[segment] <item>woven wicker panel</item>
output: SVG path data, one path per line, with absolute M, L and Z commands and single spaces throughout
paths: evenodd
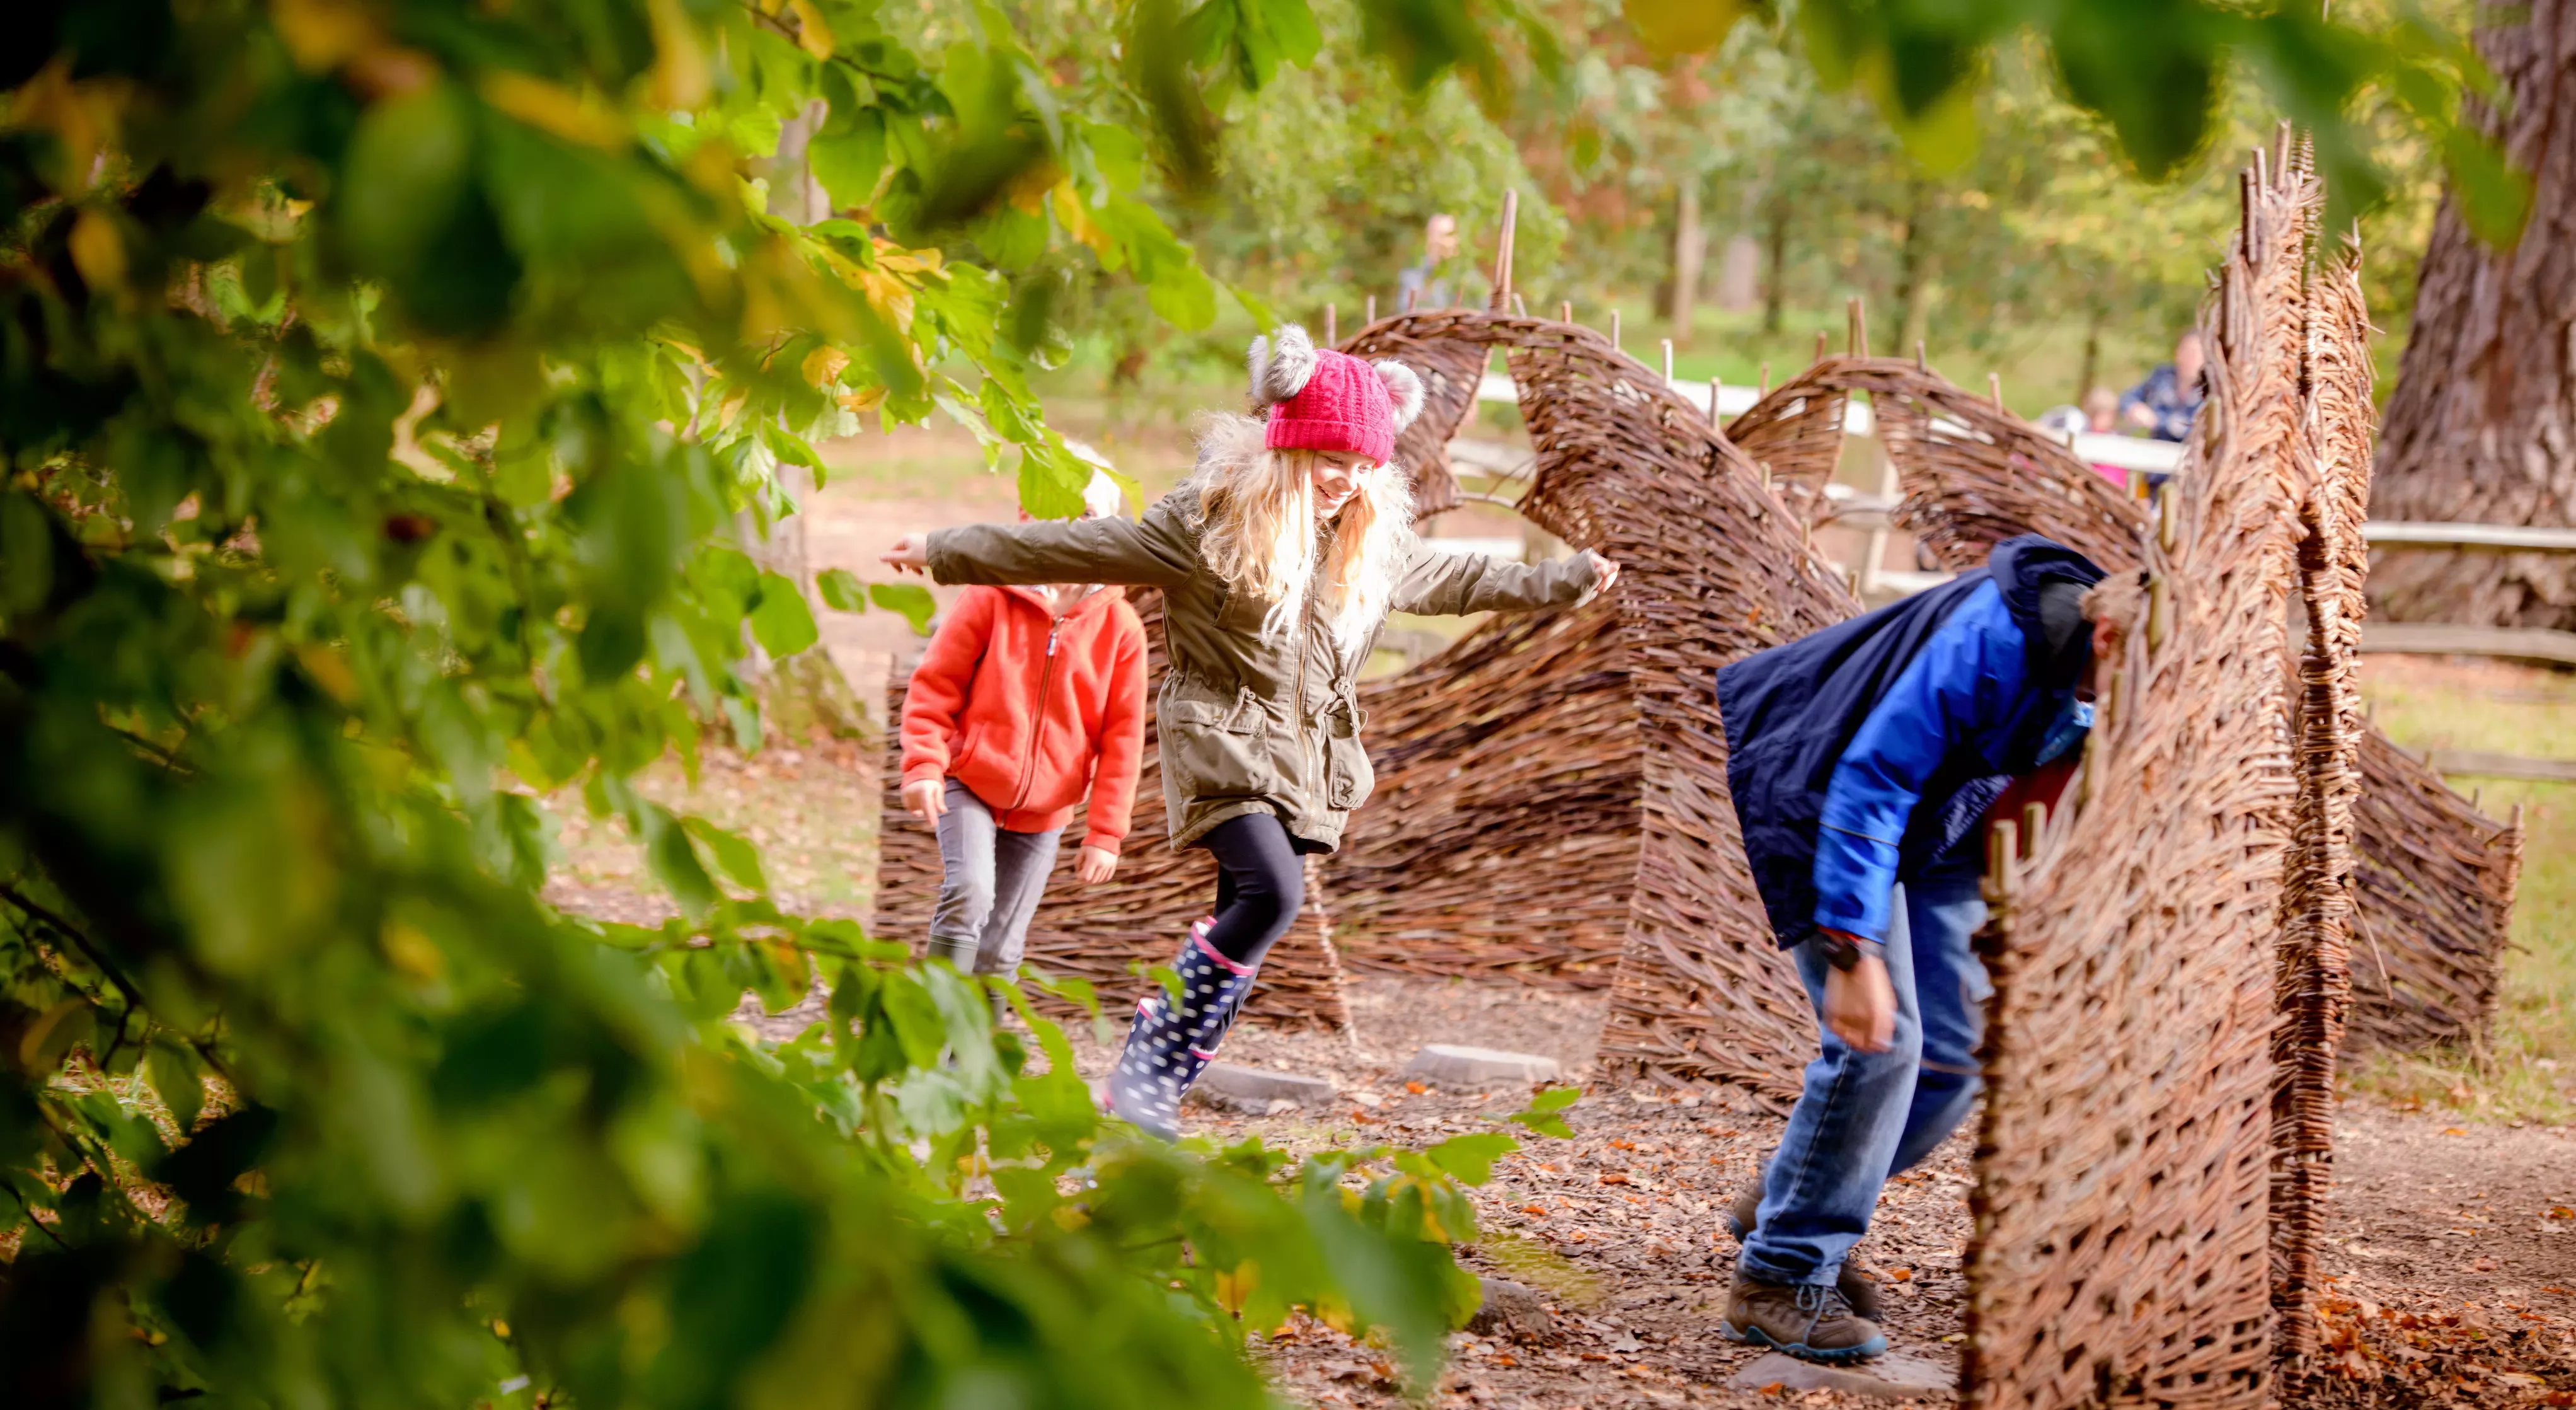
M 1833 479 L 1844 449 L 1844 422 L 1849 393 L 1836 376 L 1818 374 L 1838 364 L 1870 361 L 1862 358 L 1825 358 L 1793 384 L 1769 393 L 1726 425 L 1725 434 L 1757 467 L 1784 502 L 1810 522 L 1819 522 L 1830 513 L 1823 487 Z
M 1626 939 L 1641 815 L 1643 760 L 1616 610 L 1605 600 L 1571 612 L 1499 615 L 1436 657 L 1399 676 L 1369 682 L 1360 692 L 1379 787 L 1353 824 L 1347 847 L 1327 864 L 1342 955 L 1353 969 L 1442 977 L 1462 973 L 1506 974 L 1554 987 L 1607 988 Z
M 1081 978 L 1093 984 L 1113 1016 L 1146 986 L 1130 974 L 1129 964 L 1164 965 L 1173 961 L 1189 923 L 1208 912 L 1216 887 L 1216 867 L 1203 849 L 1175 853 L 1168 845 L 1155 727 L 1149 717 L 1129 837 L 1115 878 L 1101 887 L 1079 888 L 1073 870 L 1083 821 L 1078 810 L 1027 938 L 1025 961 L 1052 976 Z M 1291 931 L 1274 946 L 1261 971 L 1260 987 L 1245 1010 L 1244 1022 L 1348 1031 L 1350 1020 L 1323 885 L 1310 858 L 1306 904 Z M 903 810 L 900 798 L 900 741 L 889 731 L 873 933 L 918 946 L 926 939 L 942 871 L 935 832 Z M 1146 588 L 1130 595 L 1147 628 L 1149 698 L 1159 684 L 1164 664 L 1160 593 Z M 887 720 L 899 720 L 910 671 L 899 669 L 889 693 Z
M 2365 728 L 2356 677 L 2368 555 L 2363 536 L 2373 444 L 2372 370 L 2357 248 L 2348 246 L 2340 258 L 2319 262 L 2307 286 L 2298 571 L 2304 626 L 2292 699 L 2298 788 L 2274 979 L 2282 1020 L 2273 1030 L 2272 1280 L 2279 1354 L 2300 1357 L 2314 1349 L 2321 1241 L 2332 1172 L 2336 1064 L 2350 1004 L 2350 944 L 2354 906 L 2354 807 L 2360 791 L 2359 751 Z
M 2046 826 L 2026 867 L 2004 858 L 1991 879 L 1993 1000 L 1986 1058 L 1989 1085 L 1977 1162 L 1963 1386 L 1971 1407 L 2264 1406 L 2272 1383 L 2267 1200 L 2275 946 L 2294 792 L 2283 654 L 2299 524 L 2301 275 L 2314 182 L 2293 171 L 2248 182 L 2247 227 L 2203 319 L 2213 387 L 2186 457 L 2176 551 L 2146 550 L 2159 587 L 2150 630 L 2136 633 L 2087 747 L 2073 814 Z
M 2518 820 L 2501 824 L 2485 817 L 2424 764 L 2374 731 L 2365 732 L 2361 756 L 2363 787 L 2357 806 L 2357 903 L 2351 965 L 2354 1000 L 2346 1042 L 2354 1051 L 2377 1046 L 2407 1051 L 2441 1042 L 2480 1042 L 2491 1027 L 2501 984 L 2501 959 L 2521 862 L 2522 832 Z
M 1677 1081 L 1742 1080 L 1776 1103 L 1789 1098 L 1814 1029 L 1792 971 L 1773 947 L 1738 842 L 1710 680 L 1717 665 L 1838 621 L 1856 608 L 1827 567 L 1802 551 L 1799 526 L 1697 409 L 1597 334 L 1576 325 L 1482 312 L 1440 311 L 1380 322 L 1353 341 L 1372 352 L 1443 343 L 1506 348 L 1538 457 L 1534 482 L 1519 508 L 1542 529 L 1620 560 L 1626 573 L 1613 601 L 1562 614 L 1494 618 L 1433 660 L 1363 691 L 1378 790 L 1325 870 L 1338 932 L 1353 966 L 1421 972 L 1508 971 L 1544 983 L 1599 986 L 1616 959 L 1614 1013 L 1604 1055 Z

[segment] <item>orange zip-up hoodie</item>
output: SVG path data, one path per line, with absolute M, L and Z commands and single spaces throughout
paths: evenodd
M 1089 808 L 1083 845 L 1118 853 L 1128 827 L 1140 762 L 1146 706 L 1144 683 L 1145 643 L 1140 620 L 1119 587 L 1096 589 L 1059 618 L 1049 611 L 1044 595 L 1030 588 L 975 586 L 960 594 L 913 674 L 901 721 L 903 784 L 953 777 L 995 811 L 1000 828 L 1021 833 L 1063 828 L 1088 790 Z

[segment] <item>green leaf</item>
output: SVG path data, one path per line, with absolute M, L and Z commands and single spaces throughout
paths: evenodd
M 827 607 L 837 611 L 856 613 L 865 611 L 868 605 L 865 587 L 847 569 L 831 568 L 817 575 L 817 588 Z
M 645 853 L 648 870 L 689 916 L 701 916 L 722 897 L 698 857 L 686 829 L 669 810 L 653 805 L 643 810 Z
M 166 1036 L 156 1035 L 144 1059 L 145 1075 L 171 1113 L 178 1134 L 183 1141 L 192 1131 L 204 1104 L 204 1090 L 194 1055 Z
M 765 894 L 768 889 L 757 848 L 741 837 L 693 815 L 682 818 L 682 824 L 690 836 L 706 846 L 725 875 L 738 885 L 754 892 Z
M 915 584 L 870 584 L 867 591 L 870 599 L 877 608 L 894 612 L 906 619 L 917 636 L 929 636 L 931 629 L 931 622 L 937 611 L 936 601 L 925 587 Z
M 1497 1159 L 1518 1149 L 1518 1142 L 1510 1136 L 1497 1132 L 1483 1132 L 1456 1136 L 1428 1148 L 1424 1154 L 1445 1173 L 1468 1185 L 1480 1186 L 1491 1178 L 1493 1164 Z
M 772 658 L 786 659 L 814 646 L 820 635 L 804 596 L 792 581 L 776 572 L 762 571 L 759 580 L 759 596 L 749 616 L 754 638 Z
M 1567 1086 L 1545 1089 L 1535 1094 L 1525 1109 L 1511 1115 L 1508 1119 L 1540 1134 L 1562 1139 L 1572 1139 L 1573 1132 L 1557 1113 L 1573 1105 L 1581 1096 L 1581 1088 Z

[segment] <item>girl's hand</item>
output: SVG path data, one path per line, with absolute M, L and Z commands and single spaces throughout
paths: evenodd
M 881 556 L 881 560 L 898 571 L 926 575 L 928 564 L 926 552 L 926 534 L 906 534 L 899 538 L 893 547 Z
M 1078 853 L 1076 871 L 1078 882 L 1085 886 L 1104 884 L 1113 877 L 1120 855 L 1103 848 L 1085 845 Z
M 1618 579 L 1621 569 L 1618 563 L 1596 554 L 1594 558 L 1595 594 L 1607 592 Z
M 925 823 L 933 823 L 946 812 L 944 797 L 945 780 L 935 778 L 922 780 L 904 785 L 901 791 L 905 809 Z

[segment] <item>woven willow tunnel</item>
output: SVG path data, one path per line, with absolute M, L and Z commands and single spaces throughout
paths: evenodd
M 1848 396 L 1867 393 L 1905 496 L 1895 518 L 1949 571 L 1980 566 L 1994 542 L 2031 531 L 2071 544 L 2112 571 L 2137 569 L 2149 510 L 2073 457 L 2061 441 L 1910 360 L 1838 356 L 1821 361 L 1728 424 L 1727 433 L 1749 457 L 1768 466 L 1784 500 L 1822 519 L 1832 511 L 1821 492 L 1841 454 L 1839 429 Z M 2521 849 L 2520 828 L 2485 817 L 2425 765 L 2364 724 L 2353 822 L 2358 892 L 2348 1048 L 2417 1048 L 2434 1042 L 2482 1040 L 2495 1012 Z
M 1801 519 L 1786 510 L 1699 411 L 1598 334 L 1574 325 L 1483 312 L 1414 314 L 1366 329 L 1348 348 L 1372 356 L 1461 347 L 1504 348 L 1536 450 L 1536 477 L 1519 510 L 1541 528 L 1624 564 L 1614 600 L 1559 615 L 1495 618 L 1421 666 L 1363 689 L 1378 790 L 1325 870 L 1337 937 L 1352 967 L 1430 975 L 1502 971 L 1542 984 L 1619 988 L 1602 1056 L 1614 1064 L 1650 1059 L 1668 1075 L 1741 1082 L 1776 1104 L 1795 1095 L 1795 1073 L 1813 1045 L 1813 1021 L 1791 970 L 1774 948 L 1741 851 L 1711 680 L 1718 666 L 1846 618 L 1857 608 L 1836 573 L 1810 551 Z

